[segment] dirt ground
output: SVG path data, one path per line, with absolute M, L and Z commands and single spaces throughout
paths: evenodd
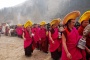
M 23 43 L 23 39 L 16 37 L 2 36 L 0 38 L 0 60 L 52 60 L 50 56 L 50 53 L 47 54 L 42 52 L 42 51 L 37 50 L 35 49 L 31 57 L 25 57 L 24 52 Z

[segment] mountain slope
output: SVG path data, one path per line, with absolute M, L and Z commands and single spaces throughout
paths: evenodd
M 11 24 L 15 24 L 22 23 L 22 24 L 26 22 L 25 21 L 29 19 L 33 21 L 34 23 L 38 23 L 43 20 L 47 21 L 45 22 L 49 22 L 54 18 L 59 18 L 59 16 L 62 20 L 64 16 L 68 13 L 74 10 L 80 10 L 81 13 L 83 13 L 87 10 L 90 10 L 90 0 L 27 0 L 27 1 L 14 7 L 6 8 L 5 8 L 1 10 L 0 11 L 0 22 L 2 23 L 3 22 L 7 22 Z

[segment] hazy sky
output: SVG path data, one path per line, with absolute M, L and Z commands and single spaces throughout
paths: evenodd
M 26 1 L 27 0 L 0 0 L 0 9 L 1 9 L 5 7 L 11 7 L 17 5 Z

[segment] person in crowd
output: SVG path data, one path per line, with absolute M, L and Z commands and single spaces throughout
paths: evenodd
M 30 57 L 32 54 L 33 50 L 32 45 L 32 40 L 33 42 L 32 37 L 32 33 L 31 29 L 32 23 L 29 19 L 24 25 L 24 29 L 23 34 L 22 36 L 24 40 L 24 44 L 25 56 Z
M 2 34 L 5 34 L 5 29 L 6 27 L 4 23 L 2 26 Z
M 10 29 L 8 24 L 6 24 L 5 29 L 5 35 L 8 36 L 9 35 L 9 31 Z
M 40 40 L 39 32 L 40 28 L 39 29 L 38 24 L 34 24 L 33 29 L 32 27 L 32 32 L 34 36 L 33 35 L 34 45 L 39 51 L 40 47 L 40 42 L 41 38 Z
M 10 27 L 9 32 L 9 36 L 14 36 L 12 37 L 17 36 L 16 30 L 17 26 L 18 25 L 13 25 L 11 26 Z
M 78 29 L 79 35 L 83 36 L 83 32 L 85 27 L 89 24 L 90 24 L 89 19 L 90 21 L 90 11 L 87 11 L 80 17 L 79 22 L 81 24 L 79 28 Z M 90 32 L 86 37 L 86 49 L 84 50 L 82 52 L 83 56 L 83 60 L 90 60 Z M 86 50 L 86 53 L 85 51 Z
M 75 28 L 78 29 L 80 25 L 81 24 L 77 21 L 75 24 Z
M 51 58 L 54 60 L 59 60 L 61 56 L 61 52 L 62 48 L 61 50 L 62 46 L 61 41 L 62 41 L 60 37 L 59 39 L 59 31 L 58 26 L 60 22 L 61 21 L 57 19 L 53 19 L 55 20 L 52 20 L 50 24 L 51 26 L 49 33 L 49 45 L 50 43 L 49 49 L 51 54 Z
M 62 55 L 61 60 L 81 60 L 82 59 L 82 55 L 79 48 L 77 46 L 78 42 L 80 38 L 79 34 L 76 28 L 74 27 L 75 23 L 75 19 L 80 16 L 80 12 L 78 11 L 75 11 L 71 12 L 66 15 L 63 20 L 63 24 L 65 25 L 65 29 L 62 34 L 62 46 L 63 44 L 62 51 Z
M 40 48 L 43 52 L 48 53 L 48 42 L 46 34 L 46 30 L 47 31 L 45 27 L 46 23 L 47 22 L 43 21 L 40 23 L 40 28 L 39 32 L 41 40 L 40 41 Z
M 18 24 L 16 30 L 16 34 L 17 32 L 18 37 L 22 38 L 23 28 L 24 27 L 20 24 Z

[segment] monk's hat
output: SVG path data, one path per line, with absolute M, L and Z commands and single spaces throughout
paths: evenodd
M 22 24 L 17 24 L 17 26 L 22 26 Z
M 70 19 L 74 19 L 75 21 L 76 18 L 80 16 L 80 11 L 74 11 L 69 13 L 64 17 L 63 22 L 63 24 L 66 24 Z
M 33 23 L 29 20 L 24 24 L 24 28 L 29 27 L 27 26 L 32 26 Z
M 43 21 L 39 24 L 42 26 L 46 24 L 46 23 L 47 22 Z
M 56 18 L 58 19 L 53 19 L 50 23 L 51 26 L 57 24 L 59 24 L 61 20 L 60 18 Z
M 89 20 L 90 18 L 90 11 L 87 11 L 80 17 L 79 22 L 80 24 L 82 21 Z

